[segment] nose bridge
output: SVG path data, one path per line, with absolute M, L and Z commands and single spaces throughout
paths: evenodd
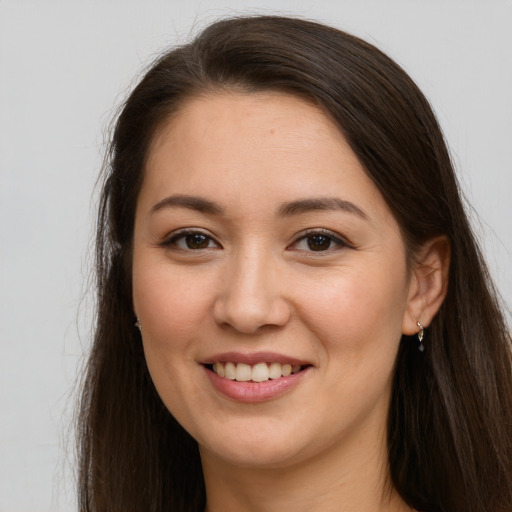
M 261 327 L 270 325 L 279 326 L 286 324 L 290 314 L 289 307 L 284 296 L 283 282 L 277 259 L 268 248 L 252 244 L 239 249 L 230 261 L 224 277 L 224 282 L 215 305 L 215 318 L 218 324 L 229 325 L 240 332 L 249 333 L 254 333 Z

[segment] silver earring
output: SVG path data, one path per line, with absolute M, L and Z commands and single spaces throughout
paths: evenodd
M 138 318 L 137 319 L 134 325 L 136 326 L 134 327 L 137 327 L 140 332 L 141 330 L 141 324 Z
M 424 329 L 420 322 L 418 320 L 417 323 L 419 330 L 417 334 L 419 343 L 418 350 L 421 352 L 423 352 L 425 347 L 424 346 L 422 342 L 424 337 Z

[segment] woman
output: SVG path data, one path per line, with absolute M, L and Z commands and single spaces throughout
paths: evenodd
M 80 421 L 80 510 L 229 511 L 233 510 L 504 511 L 512 508 L 512 383 L 510 337 L 462 205 L 446 146 L 429 104 L 409 77 L 379 50 L 353 36 L 313 22 L 277 17 L 251 17 L 216 22 L 189 44 L 166 53 L 155 63 L 126 101 L 116 125 L 104 181 L 97 236 L 98 300 L 97 328 L 82 397 Z

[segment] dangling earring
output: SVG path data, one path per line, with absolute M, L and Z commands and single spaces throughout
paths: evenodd
M 141 324 L 139 319 L 137 318 L 136 322 L 134 323 L 135 327 L 137 327 L 140 332 L 141 330 Z
M 424 337 L 424 329 L 420 322 L 418 320 L 417 323 L 419 330 L 417 334 L 419 342 L 418 350 L 421 352 L 423 352 L 425 347 L 424 346 L 422 342 Z

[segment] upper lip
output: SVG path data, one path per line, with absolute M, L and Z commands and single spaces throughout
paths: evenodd
M 276 362 L 282 364 L 300 365 L 302 366 L 311 364 L 310 362 L 290 356 L 273 352 L 259 352 L 245 353 L 233 351 L 216 354 L 201 361 L 201 364 L 212 364 L 218 362 L 224 362 L 243 363 L 249 365 L 254 365 L 260 363 L 271 363 Z

